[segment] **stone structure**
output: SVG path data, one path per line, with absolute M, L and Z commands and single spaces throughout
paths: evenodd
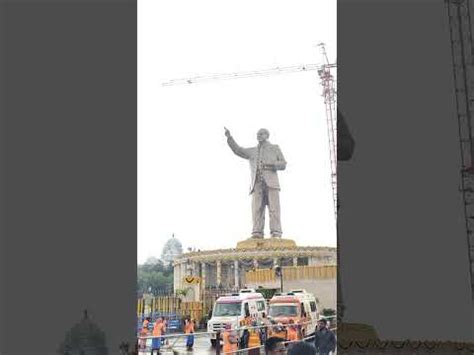
M 292 266 L 282 267 L 283 279 L 283 292 L 287 292 L 297 289 L 304 289 L 309 293 L 314 294 L 318 301 L 318 306 L 321 311 L 324 308 L 336 310 L 336 302 L 337 298 L 336 291 L 336 277 L 337 269 L 336 265 L 328 265 Z M 267 289 L 280 289 L 280 279 L 275 276 L 274 270 L 266 269 L 256 269 L 258 270 L 246 272 L 246 287 L 256 289 L 260 287 Z
M 299 247 L 293 240 L 279 238 L 263 239 L 250 238 L 237 244 L 237 248 L 192 252 L 185 253 L 174 261 L 174 289 L 189 289 L 188 296 L 188 301 L 201 301 L 201 291 L 206 288 L 220 288 L 237 290 L 246 286 L 245 275 L 247 271 L 258 269 L 270 269 L 277 264 L 282 266 L 311 265 L 334 265 L 336 261 L 336 249 L 328 247 Z
M 252 196 L 252 212 L 253 224 L 252 237 L 257 238 L 263 238 L 264 234 L 265 209 L 268 208 L 270 224 L 270 232 L 273 237 L 282 237 L 282 232 L 280 214 L 280 205 L 279 194 L 280 186 L 277 171 L 286 169 L 286 162 L 278 145 L 271 144 L 268 140 L 270 132 L 266 129 L 260 129 L 257 133 L 258 144 L 256 147 L 244 148 L 239 146 L 231 135 L 229 130 L 225 129 L 225 133 L 229 147 L 236 155 L 249 161 L 251 173 L 251 180 L 250 193 Z
M 83 319 L 72 327 L 67 333 L 64 341 L 57 352 L 61 355 L 108 355 L 108 350 L 106 346 L 105 335 L 101 330 L 89 317 L 87 311 L 84 311 Z

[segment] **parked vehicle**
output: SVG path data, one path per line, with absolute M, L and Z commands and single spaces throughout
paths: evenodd
M 252 289 L 244 289 L 237 293 L 226 296 L 219 297 L 215 302 L 211 318 L 208 322 L 208 330 L 211 334 L 211 342 L 214 347 L 220 340 L 226 324 L 230 324 L 232 329 L 239 328 L 247 318 L 260 322 L 266 312 L 266 303 L 262 294 L 256 292 Z M 220 331 L 221 335 L 220 339 L 217 339 L 217 332 Z
M 281 294 L 277 294 L 273 296 L 269 303 L 269 309 L 268 318 L 276 323 L 280 323 L 284 325 L 289 324 L 291 319 L 296 324 L 301 324 L 301 332 L 303 337 L 314 334 L 317 326 L 317 322 L 319 318 L 319 311 L 317 305 L 315 295 L 308 293 L 304 290 L 300 289 L 301 290 L 293 290 L 287 293 Z

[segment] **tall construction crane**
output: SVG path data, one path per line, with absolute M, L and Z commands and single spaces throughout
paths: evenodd
M 467 250 L 468 254 L 471 290 L 471 296 L 474 303 L 474 184 L 474 139 L 473 135 L 474 113 L 474 88 L 473 76 L 474 72 L 472 31 L 471 22 L 471 0 L 446 0 L 446 5 L 449 23 L 455 93 L 461 161 L 460 178 L 460 187 L 463 197 L 463 204 L 467 237 Z
M 338 202 L 337 197 L 337 116 L 336 109 L 337 111 L 336 98 L 336 86 L 334 78 L 330 70 L 336 65 L 330 63 L 328 59 L 324 44 L 320 43 L 319 45 L 321 49 L 323 57 L 323 66 L 317 71 L 321 80 L 321 85 L 323 89 L 322 96 L 323 96 L 326 110 L 326 115 L 329 141 L 331 172 L 331 181 L 332 187 L 335 216 L 337 220 L 337 206 Z
M 338 64 L 329 62 L 324 43 L 317 44 L 321 49 L 323 60 L 323 64 L 317 65 L 318 64 L 297 65 L 250 71 L 197 76 L 189 78 L 175 79 L 163 83 L 162 86 L 186 85 L 219 80 L 228 80 L 258 77 L 264 77 L 273 75 L 299 72 L 306 71 L 317 71 L 322 89 L 322 94 L 325 103 L 330 155 L 331 179 L 335 217 L 337 218 L 337 140 L 336 88 L 335 81 L 331 69 L 336 68 Z

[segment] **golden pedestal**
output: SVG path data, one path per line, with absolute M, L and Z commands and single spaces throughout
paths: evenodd
M 238 242 L 236 248 L 245 250 L 246 249 L 258 250 L 259 249 L 290 249 L 298 247 L 294 241 L 289 239 L 277 238 L 250 238 L 243 241 Z

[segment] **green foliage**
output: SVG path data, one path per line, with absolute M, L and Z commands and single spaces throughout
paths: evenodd
M 151 262 L 147 262 L 137 267 L 137 291 L 139 295 L 146 293 L 151 289 L 151 293 L 157 295 L 172 292 L 173 286 L 173 268 L 171 265 L 165 266 L 161 260 L 154 260 Z
M 181 289 L 177 289 L 175 293 L 177 297 L 178 296 L 181 296 L 186 297 L 190 290 L 189 286 L 188 288 Z
M 321 315 L 325 317 L 327 317 L 334 316 L 336 313 L 337 312 L 333 309 L 325 308 L 321 311 Z
M 256 291 L 257 292 L 261 293 L 265 299 L 271 299 L 274 295 L 276 293 L 277 289 L 268 289 L 259 287 Z

